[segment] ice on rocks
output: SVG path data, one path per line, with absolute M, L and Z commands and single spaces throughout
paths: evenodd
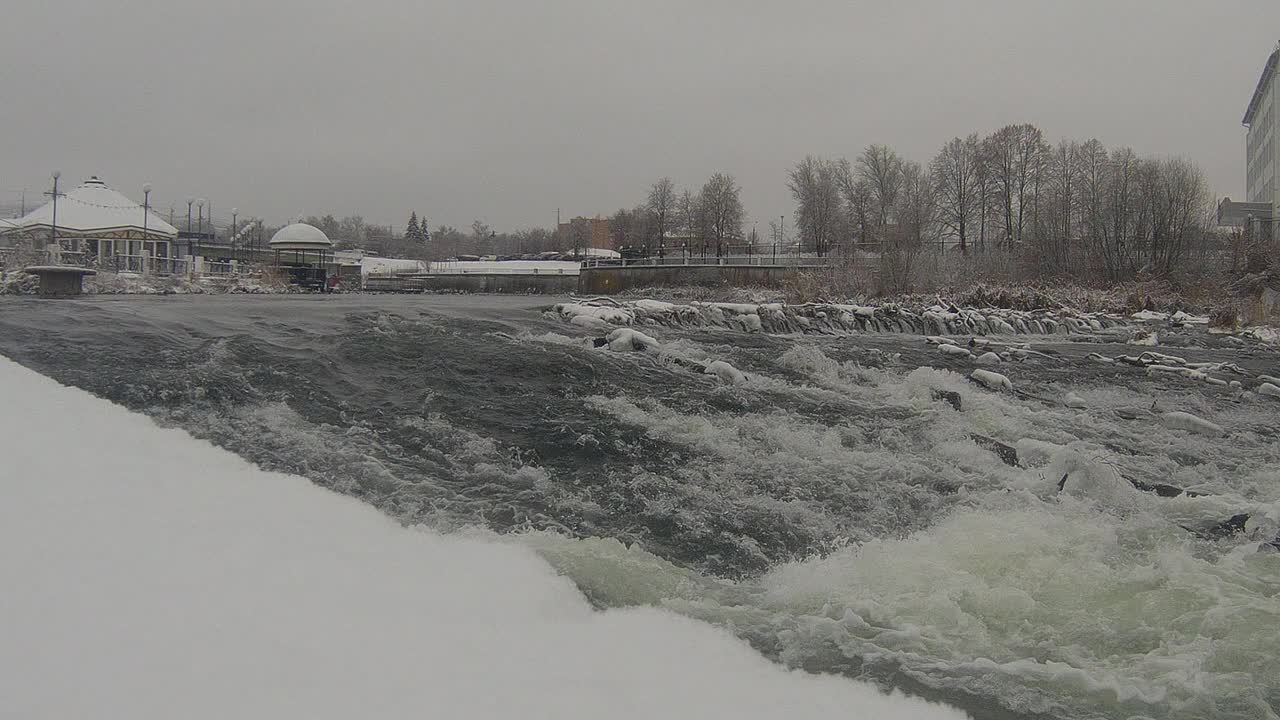
M 1222 427 L 1210 421 L 1187 412 L 1179 411 L 1165 412 L 1159 416 L 1161 424 L 1168 428 L 1186 431 L 1209 436 L 1220 437 L 1226 434 Z
M 1013 386 L 1009 378 L 1001 374 L 986 370 L 979 369 L 973 371 L 969 377 L 975 381 L 990 389 L 994 390 L 1013 391 Z
M 747 379 L 744 373 L 739 370 L 729 363 L 722 360 L 717 360 L 709 363 L 703 371 L 707 374 L 714 375 L 727 384 L 735 385 L 745 383 Z
M 610 333 L 607 337 L 608 345 L 611 350 L 620 352 L 643 351 L 657 349 L 660 345 L 658 341 L 652 337 L 638 331 L 628 328 L 619 328 Z

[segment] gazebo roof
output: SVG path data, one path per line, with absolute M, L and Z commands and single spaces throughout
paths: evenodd
M 57 210 L 57 233 L 62 234 L 83 236 L 122 231 L 144 231 L 144 208 L 117 191 L 110 188 L 95 176 L 59 198 Z M 54 222 L 52 201 L 13 222 L 17 231 L 51 228 Z M 148 237 L 175 238 L 179 231 L 153 212 L 146 214 L 145 229 Z M 0 231 L 11 230 L 0 225 Z
M 268 243 L 272 250 L 331 250 L 335 244 L 321 230 L 311 225 L 299 222 L 288 225 L 276 232 Z

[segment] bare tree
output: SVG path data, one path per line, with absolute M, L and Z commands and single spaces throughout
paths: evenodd
M 865 182 L 870 189 L 878 241 L 882 240 L 886 229 L 890 223 L 892 210 L 896 204 L 901 186 L 903 161 L 893 150 L 883 145 L 870 145 L 860 156 L 857 163 L 858 176 Z
M 678 213 L 685 237 L 686 255 L 690 252 L 690 245 L 696 237 L 702 245 L 705 255 L 705 240 L 704 227 L 701 221 L 703 216 L 702 208 L 698 196 L 685 188 L 677 202 Z
M 1038 242 L 1037 265 L 1041 270 L 1057 274 L 1069 273 L 1080 259 L 1077 242 L 1082 224 L 1081 200 L 1083 196 L 1082 177 L 1085 171 L 1082 145 L 1075 141 L 1063 140 L 1055 147 L 1048 161 L 1041 194 L 1041 206 L 1047 210 L 1036 230 Z
M 1040 181 L 1047 152 L 1041 131 L 1032 125 L 1022 124 L 1003 127 L 984 141 L 985 151 L 988 156 L 1000 207 L 1004 245 L 1013 246 L 1024 242 L 1029 213 L 1033 218 L 1039 205 L 1035 193 Z
M 830 160 L 808 156 L 788 172 L 788 185 L 797 204 L 795 215 L 802 243 L 820 256 L 827 254 L 831 245 L 838 238 L 842 217 L 837 164 Z
M 1152 162 L 1157 180 L 1156 190 L 1152 195 L 1152 229 L 1147 256 L 1147 265 L 1157 275 L 1169 275 L 1181 269 L 1185 260 L 1201 247 L 1206 235 L 1205 229 L 1213 202 L 1202 169 L 1185 158 L 1170 158 Z
M 936 202 L 932 183 L 928 175 L 917 162 L 902 161 L 900 167 L 901 177 L 896 202 L 892 212 L 896 222 L 888 228 L 881 254 L 881 267 L 893 289 L 897 291 L 904 291 L 910 288 L 915 270 L 916 262 L 928 243 L 936 238 Z
M 847 224 L 857 243 L 864 246 L 872 242 L 873 212 L 873 194 L 870 183 L 855 173 L 851 164 L 847 159 L 841 159 L 837 167 L 837 178 L 841 194 L 843 198 L 847 214 Z
M 1139 234 L 1139 228 L 1143 223 L 1139 200 L 1139 178 L 1141 170 L 1141 160 L 1131 148 L 1120 148 L 1112 151 L 1108 163 L 1108 179 L 1105 211 L 1107 220 L 1104 238 L 1100 248 L 1103 267 L 1109 278 L 1119 280 L 1136 273 L 1137 265 L 1132 246 L 1132 239 Z
M 728 240 L 742 239 L 742 225 L 745 213 L 740 200 L 740 190 L 732 176 L 722 173 L 715 173 L 701 189 L 699 202 L 704 214 L 709 239 L 714 240 L 717 258 L 724 254 L 724 246 Z
M 657 247 L 659 258 L 665 254 L 665 241 L 669 217 L 675 210 L 677 201 L 675 187 L 673 183 L 669 177 L 663 177 L 651 186 L 647 202 L 648 210 L 652 213 L 655 224 L 655 230 L 657 238 Z
M 979 137 L 975 134 L 963 139 L 957 137 L 947 143 L 930 164 L 930 171 L 937 198 L 939 223 L 957 240 L 961 253 L 968 254 L 973 221 L 980 211 L 978 182 L 980 169 L 979 146 Z

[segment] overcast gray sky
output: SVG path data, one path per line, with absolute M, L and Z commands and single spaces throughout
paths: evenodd
M 0 190 L 43 189 L 54 167 L 75 183 L 94 173 L 133 197 L 150 180 L 158 206 L 183 205 L 186 195 L 208 196 L 221 216 L 232 207 L 276 221 L 302 213 L 363 214 L 368 220 L 401 226 L 412 208 L 438 223 L 462 226 L 479 217 L 500 230 L 553 223 L 557 206 L 568 216 L 604 214 L 641 201 L 650 182 L 664 175 L 695 189 L 715 170 L 737 176 L 748 212 L 762 224 L 792 210 L 783 172 L 807 153 L 852 157 L 869 143 L 885 143 L 924 163 L 946 139 L 1015 122 L 1035 122 L 1052 139 L 1093 137 L 1147 154 L 1184 154 L 1203 165 L 1217 194 L 1244 195 L 1242 116 L 1265 59 L 1280 38 L 1280 3 L 1275 0 L 1116 0 L 899 2 L 698 0 L 490 0 L 423 2 L 384 0 L 243 0 L 10 0 L 0 19 Z

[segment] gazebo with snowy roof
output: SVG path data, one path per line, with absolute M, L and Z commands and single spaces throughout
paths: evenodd
M 42 248 L 51 237 L 57 240 L 62 249 L 102 259 L 118 256 L 170 257 L 170 242 L 177 238 L 178 230 L 154 213 L 148 211 L 94 176 L 84 183 L 58 198 L 55 228 L 53 201 L 12 222 L 14 227 L 0 227 L 0 234 L 13 238 L 31 240 Z
M 288 272 L 294 282 L 302 286 L 324 288 L 327 280 L 327 268 L 333 261 L 333 252 L 334 244 L 322 230 L 306 223 L 297 222 L 286 226 L 275 233 L 269 242 L 269 246 L 275 255 L 275 266 Z

